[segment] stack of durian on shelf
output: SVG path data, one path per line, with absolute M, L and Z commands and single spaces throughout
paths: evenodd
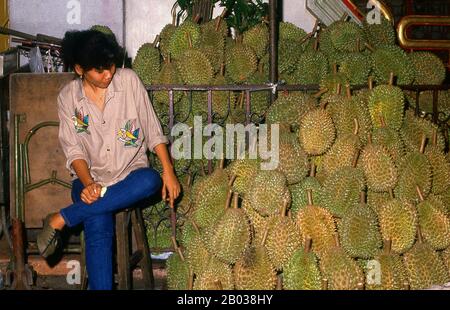
M 316 33 L 309 34 L 290 23 L 280 22 L 279 41 L 279 78 L 290 84 L 320 84 L 320 92 L 316 94 L 295 91 L 278 93 L 278 99 L 270 106 L 268 92 L 252 93 L 252 112 L 268 124 L 280 124 L 278 168 L 274 170 L 261 170 L 262 159 L 242 159 L 226 162 L 215 160 L 213 174 L 205 175 L 207 160 L 175 160 L 176 171 L 183 179 L 183 195 L 179 204 L 185 216 L 179 220 L 179 231 L 174 253 L 167 261 L 168 289 L 423 289 L 450 281 L 450 163 L 442 130 L 430 121 L 414 115 L 415 95 L 401 90 L 398 85 L 423 84 L 441 85 L 445 78 L 445 67 L 433 54 L 426 52 L 406 53 L 395 44 L 395 31 L 390 23 L 384 20 L 381 24 L 359 26 L 353 22 L 338 21 Z M 146 84 L 226 85 L 231 84 L 260 84 L 268 82 L 268 26 L 262 23 L 233 39 L 221 17 L 201 25 L 189 20 L 178 26 L 168 25 L 163 29 L 156 44 L 143 44 L 132 66 Z M 213 121 L 221 125 L 245 122 L 244 93 L 213 91 Z M 207 93 L 174 91 L 174 108 L 176 120 L 193 126 L 193 116 L 201 115 L 206 123 Z M 168 121 L 168 94 L 159 90 L 152 95 L 154 107 L 163 123 Z M 439 96 L 440 111 L 448 115 L 450 111 L 450 94 L 442 91 Z M 424 92 L 419 95 L 426 113 L 430 108 L 430 93 Z M 367 89 L 351 91 L 353 85 L 369 84 Z M 153 160 L 154 167 L 159 168 L 158 162 Z

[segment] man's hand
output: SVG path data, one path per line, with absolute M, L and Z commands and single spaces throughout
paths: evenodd
M 100 196 L 102 187 L 100 184 L 96 183 L 91 183 L 84 188 L 81 193 L 81 200 L 87 204 L 91 204 L 97 200 Z
M 170 207 L 173 208 L 174 206 L 174 202 L 177 198 L 179 195 L 181 191 L 181 187 L 175 174 L 172 169 L 168 172 L 163 172 L 162 177 L 163 182 L 162 191 L 162 198 L 164 201 L 168 201 L 170 203 Z

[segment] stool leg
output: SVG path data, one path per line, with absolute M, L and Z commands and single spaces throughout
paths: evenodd
M 153 272 L 151 255 L 146 234 L 144 221 L 142 215 L 142 211 L 139 207 L 134 209 L 132 216 L 132 224 L 135 236 L 136 243 L 138 250 L 142 250 L 143 254 L 141 261 L 139 262 L 143 275 L 144 285 L 145 289 L 154 289 L 154 277 Z
M 120 212 L 116 215 L 116 222 L 117 258 L 118 280 L 118 290 L 127 290 L 131 289 L 131 283 L 132 279 L 131 277 L 130 262 L 129 245 L 128 222 L 128 211 Z
M 86 263 L 85 252 L 85 248 L 84 231 L 82 231 L 80 235 L 81 251 L 81 278 L 80 289 L 82 290 L 86 290 L 88 286 L 87 272 Z

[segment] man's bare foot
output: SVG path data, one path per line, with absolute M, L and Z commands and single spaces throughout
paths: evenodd
M 55 229 L 60 230 L 62 230 L 65 225 L 65 223 L 64 219 L 61 215 L 60 213 L 55 213 L 51 218 L 49 222 L 50 226 Z

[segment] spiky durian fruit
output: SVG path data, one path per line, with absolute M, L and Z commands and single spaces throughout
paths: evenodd
M 113 32 L 108 26 L 102 25 L 94 25 L 89 29 L 92 30 L 93 30 L 101 32 L 105 34 L 113 36 L 115 38 L 116 38 L 114 33 Z
M 435 194 L 439 194 L 443 193 L 450 188 L 450 162 L 447 161 L 445 155 L 441 152 L 434 146 L 430 147 L 432 148 L 427 148 L 425 154 L 427 157 L 432 168 L 432 192 Z
M 405 154 L 405 150 L 404 145 L 400 137 L 399 132 L 388 127 L 384 123 L 384 118 L 382 121 L 382 127 L 374 129 L 372 133 L 372 139 L 374 143 L 378 145 L 382 145 L 389 153 L 392 157 L 394 163 L 398 164 Z
M 266 116 L 266 122 L 269 124 L 279 124 L 282 126 L 290 127 L 295 130 L 298 127 L 301 120 L 305 114 L 315 108 L 317 103 L 316 99 L 309 95 L 299 92 L 291 92 L 289 93 L 284 93 L 280 94 L 276 101 L 271 105 L 267 111 Z
M 385 241 L 385 245 L 383 251 L 378 254 L 372 262 L 375 262 L 370 266 L 374 269 L 367 271 L 366 284 L 365 288 L 368 290 L 406 290 L 409 286 L 407 272 L 401 257 L 398 255 L 390 252 L 389 245 L 389 241 Z
M 362 165 L 367 182 L 367 185 L 370 190 L 377 192 L 386 192 L 395 187 L 398 180 L 398 172 L 394 162 L 391 156 L 384 146 L 373 144 L 370 140 L 362 152 Z
M 392 199 L 389 193 L 383 192 L 381 192 L 381 193 L 368 190 L 367 193 L 367 201 L 370 206 L 379 214 L 379 209 L 381 208 L 388 202 Z
M 297 66 L 293 74 L 293 78 L 296 84 L 308 85 L 311 84 L 319 84 L 325 77 L 329 72 L 329 66 L 327 58 L 325 54 L 319 51 L 312 50 L 308 50 L 302 53 L 297 63 Z
M 183 51 L 179 56 L 179 60 L 176 62 L 178 70 L 184 82 L 189 85 L 202 85 L 209 84 L 213 77 L 213 69 L 211 64 L 207 57 L 200 50 L 193 48 L 188 48 Z
M 440 129 L 434 124 L 431 121 L 421 118 L 415 116 L 413 111 L 409 110 L 405 112 L 405 118 L 401 129 L 400 134 L 405 145 L 407 151 L 411 152 L 419 149 L 421 145 L 421 139 L 424 134 L 429 141 L 433 141 L 433 134 L 435 130 L 437 134 L 437 138 L 435 146 L 438 150 L 443 151 L 445 150 L 445 140 Z
M 331 212 L 334 216 L 341 217 L 345 214 L 348 208 L 350 208 L 358 203 L 360 199 L 360 192 L 364 190 L 366 186 L 366 182 L 363 171 L 359 168 L 355 168 L 356 162 L 354 159 L 353 163 L 353 167 L 345 167 L 338 170 L 328 177 L 323 184 L 321 199 L 324 207 Z
M 348 209 L 338 226 L 338 229 L 342 247 L 351 257 L 368 259 L 373 258 L 381 246 L 382 245 L 380 232 L 379 231 L 377 215 L 372 208 L 365 204 L 365 193 L 363 193 L 360 204 L 352 207 Z
M 170 57 L 170 43 L 172 36 L 177 28 L 176 27 L 175 25 L 171 24 L 166 24 L 162 30 L 161 29 L 160 36 L 159 47 L 161 54 L 162 55 L 164 59 L 166 59 Z
M 247 196 L 251 205 L 257 212 L 263 216 L 278 214 L 283 206 L 283 203 L 288 197 L 290 201 L 290 194 L 287 185 L 286 177 L 281 172 L 274 170 L 260 170 L 254 177 L 253 181 L 250 186 L 251 190 Z
M 279 27 L 279 39 L 282 40 L 286 40 L 301 41 L 305 38 L 307 34 L 304 30 L 289 22 L 280 22 Z
M 412 290 L 425 289 L 430 287 L 433 285 L 441 285 L 449 281 L 449 276 L 444 264 L 437 252 L 435 252 L 429 244 L 423 243 L 419 240 L 412 249 L 403 255 L 404 264 L 408 273 L 409 281 Z
M 299 140 L 306 153 L 310 155 L 322 155 L 331 147 L 335 140 L 336 136 L 336 130 L 332 119 L 328 112 L 321 108 L 317 108 L 310 111 L 304 115 L 300 122 L 300 126 L 298 134 Z
M 200 272 L 201 273 L 204 267 L 211 258 L 212 255 L 210 254 L 203 243 L 202 237 L 199 233 L 191 240 L 185 251 L 185 257 L 190 267 L 197 276 Z
M 319 270 L 317 257 L 314 253 L 310 251 L 311 244 L 310 239 L 304 249 L 300 249 L 295 252 L 283 269 L 283 283 L 284 289 L 291 290 L 321 290 L 321 275 Z
M 226 66 L 225 66 L 228 77 L 234 82 L 239 84 L 245 82 L 257 69 L 257 57 L 254 51 L 249 47 L 243 44 L 239 43 L 233 46 L 228 50 L 226 52 Z
M 308 205 L 307 192 L 311 189 L 313 197 L 316 197 L 316 201 L 318 205 L 321 205 L 320 198 L 321 193 L 322 189 L 322 186 L 315 176 L 315 172 L 316 168 L 314 163 L 310 163 L 310 173 L 308 177 L 303 180 L 299 183 L 290 186 L 289 189 L 291 193 L 292 200 L 291 205 L 291 210 L 295 216 L 298 211 L 302 209 Z
M 374 127 L 377 128 L 383 127 L 381 120 L 382 117 L 388 127 L 398 131 L 401 127 L 403 122 L 404 108 L 404 96 L 402 90 L 396 86 L 388 85 L 382 85 L 375 87 L 369 96 L 368 103 L 369 110 Z
M 185 51 L 190 48 L 195 48 L 199 46 L 200 39 L 201 33 L 200 28 L 197 24 L 190 20 L 186 20 L 180 26 L 176 28 L 170 39 L 170 42 L 168 47 L 171 57 L 176 60 L 181 59 Z
M 419 222 L 423 238 L 429 244 L 436 250 L 442 250 L 450 246 L 450 219 L 447 208 L 439 198 L 431 194 L 425 200 L 420 189 L 417 187 L 418 194 L 420 198 L 420 202 L 417 206 Z
M 327 288 L 330 290 L 351 290 L 362 289 L 365 283 L 364 274 L 362 270 L 355 261 L 348 256 L 342 248 L 338 246 L 334 246 L 326 251 L 320 258 L 320 269 L 323 278 L 327 280 Z
M 267 91 L 256 91 L 251 93 L 251 113 L 258 117 L 262 117 L 266 112 L 269 108 L 270 102 L 270 93 Z M 257 85 L 266 84 L 268 80 L 268 75 L 263 72 L 263 67 L 260 62 L 257 72 L 248 78 L 247 84 L 252 85 Z
M 258 58 L 262 58 L 267 52 L 268 47 L 269 43 L 269 31 L 267 27 L 264 23 L 259 23 L 244 33 L 243 38 L 243 43 L 253 49 Z
M 345 134 L 338 137 L 333 145 L 329 151 L 323 156 L 322 163 L 322 168 L 324 172 L 328 175 L 332 174 L 336 171 L 344 167 L 351 167 L 356 153 L 359 152 L 361 145 L 358 135 L 359 125 L 357 119 L 355 119 L 355 128 L 353 133 L 349 134 Z
M 398 184 L 395 190 L 396 196 L 401 199 L 405 199 L 411 202 L 419 202 L 419 198 L 417 194 L 417 186 L 421 189 L 423 197 L 426 198 L 431 191 L 432 173 L 432 168 L 427 157 L 423 154 L 425 146 L 426 138 L 424 135 L 422 139 L 422 144 L 420 148 L 420 152 L 416 151 L 408 154 L 403 158 L 399 166 L 399 175 Z
M 326 91 L 333 93 L 339 93 L 339 88 L 345 85 L 349 84 L 349 82 L 345 74 L 338 72 L 334 69 L 334 72 L 328 74 L 321 80 L 320 85 L 320 89 L 324 91 L 328 90 Z
M 184 259 L 182 254 L 173 253 L 166 262 L 167 276 L 167 285 L 169 290 L 185 290 L 189 289 L 189 285 L 191 274 L 190 268 L 188 263 Z
M 160 71 L 157 75 L 155 80 L 155 84 L 166 85 L 164 84 L 174 85 L 178 85 L 183 84 L 175 64 L 171 62 L 165 62 L 162 66 Z M 160 104 L 168 106 L 169 104 L 169 92 L 165 90 L 163 91 L 153 91 L 154 99 Z M 174 104 L 178 103 L 181 99 L 184 93 L 175 91 L 173 93 L 173 100 Z
M 392 199 L 378 208 L 378 216 L 381 233 L 384 240 L 391 240 L 391 247 L 392 251 L 398 254 L 402 254 L 409 250 L 413 246 L 417 230 L 418 219 L 417 218 L 417 212 L 415 206 L 409 202 L 398 199 Z
M 154 47 L 153 43 L 145 43 L 139 48 L 135 58 L 132 65 L 133 69 L 140 78 L 145 85 L 148 85 L 153 83 L 158 75 L 160 68 L 160 54 L 158 49 Z
M 234 282 L 233 275 L 231 267 L 215 258 L 211 258 L 203 267 L 201 272 L 197 276 L 194 283 L 193 290 L 234 290 Z
M 391 46 L 385 46 L 378 49 L 371 55 L 372 59 L 373 72 L 374 72 L 377 83 L 389 83 L 391 71 L 397 78 L 397 85 L 410 85 L 414 80 L 414 69 L 406 53 L 398 46 L 393 45 Z
M 224 203 L 226 200 L 228 192 L 228 176 L 226 171 L 220 168 L 211 175 L 193 184 L 193 200 L 194 210 L 192 216 L 192 218 L 200 228 L 211 226 L 221 217 L 225 210 L 224 207 Z
M 249 220 L 243 210 L 238 207 L 238 194 L 234 193 L 234 208 L 228 208 L 214 226 L 211 226 L 206 229 L 204 239 L 208 250 L 220 260 L 228 264 L 233 264 L 240 259 L 250 244 L 250 231 Z M 227 199 L 227 205 L 231 199 L 232 193 L 230 189 Z
M 222 21 L 219 17 L 215 19 L 201 25 L 200 27 L 201 33 L 199 47 L 208 59 L 213 67 L 215 73 L 219 72 L 220 68 L 224 61 L 225 49 L 225 40 L 224 29 L 219 29 L 225 27 L 225 30 L 227 30 L 226 23 Z
M 306 244 L 307 239 L 312 239 L 312 248 L 315 254 L 320 257 L 330 248 L 335 245 L 336 227 L 333 217 L 329 211 L 324 208 L 313 204 L 312 197 L 312 193 L 309 189 L 308 194 L 308 205 L 297 213 L 297 226 L 299 227 L 302 238 L 303 244 Z
M 252 244 L 257 245 L 262 244 L 263 239 L 265 231 L 267 227 L 267 220 L 270 218 L 261 216 L 257 211 L 252 208 L 250 202 L 245 197 L 242 202 L 242 208 L 250 221 L 251 230 L 252 234 Z
M 392 23 L 383 16 L 381 16 L 381 23 L 369 23 L 366 21 L 364 22 L 363 27 L 369 44 L 373 47 L 380 47 L 388 45 L 395 45 L 396 37 L 396 32 L 394 28 Z
M 271 290 L 275 289 L 277 281 L 276 272 L 270 261 L 265 248 L 262 246 L 259 245 L 255 246 L 251 246 L 240 260 L 233 266 L 233 271 L 235 286 L 236 290 Z
M 252 159 L 247 156 L 243 159 L 238 159 L 232 162 L 230 166 L 230 174 L 237 177 L 233 183 L 232 188 L 234 192 L 238 192 L 241 196 L 245 197 L 252 189 L 250 185 L 253 181 L 254 178 L 258 172 L 260 164 L 260 159 Z
M 280 214 L 272 215 L 267 221 L 267 240 L 265 240 L 265 246 L 267 250 L 267 253 L 272 264 L 277 270 L 282 270 L 284 266 L 293 254 L 301 245 L 300 234 L 295 222 L 288 216 L 286 216 L 286 210 L 290 200 L 285 199 L 283 207 Z
M 300 182 L 301 180 L 305 178 L 309 169 L 309 163 L 308 158 L 306 154 L 300 146 L 295 134 L 293 133 L 283 133 L 280 135 L 279 148 L 279 154 L 278 165 L 277 170 L 281 172 L 286 176 L 287 184 L 290 185 Z
M 362 85 L 366 83 L 372 68 L 367 64 L 370 62 L 369 57 L 363 54 L 359 53 L 350 53 L 345 55 L 340 63 L 340 72 L 344 74 L 351 85 Z
M 441 59 L 434 54 L 429 52 L 413 52 L 408 55 L 414 69 L 415 73 L 415 84 L 422 85 L 439 85 L 443 83 L 445 79 L 446 75 L 446 69 Z
M 354 22 L 336 21 L 328 27 L 330 34 L 330 38 L 332 43 L 335 50 L 346 53 L 351 52 L 360 52 L 364 47 L 365 39 L 363 31 L 361 27 Z
M 280 40 L 278 48 L 279 56 L 279 70 L 280 74 L 289 74 L 293 72 L 297 67 L 299 59 L 302 53 L 302 46 L 299 41 L 289 40 Z

